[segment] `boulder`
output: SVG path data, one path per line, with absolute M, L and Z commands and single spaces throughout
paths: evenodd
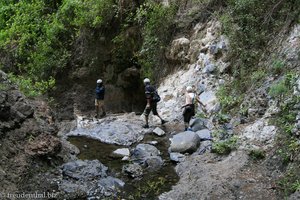
M 206 91 L 208 92 L 203 92 L 200 96 L 200 101 L 204 104 L 205 108 L 208 113 L 215 112 L 217 112 L 219 110 L 217 96 L 216 98 L 215 92 L 211 91 Z
M 192 153 L 196 151 L 199 146 L 200 142 L 200 138 L 199 137 L 195 132 L 189 131 L 184 131 L 186 132 L 182 132 L 175 135 L 171 138 L 170 152 L 187 153 Z
M 128 164 L 123 166 L 122 168 L 122 172 L 132 178 L 141 178 L 143 174 L 143 170 L 141 166 L 135 163 L 131 164 Z
M 180 153 L 175 153 L 177 152 L 173 153 L 174 152 L 170 153 L 170 160 L 174 161 L 175 162 L 183 162 L 185 159 L 185 155 L 184 155 Z
M 130 152 L 128 148 L 123 148 L 115 150 L 112 154 L 113 154 L 113 156 L 117 157 L 121 157 L 122 158 L 126 156 L 129 157 L 130 156 Z
M 191 130 L 195 132 L 200 130 L 207 129 L 207 126 L 208 120 L 201 118 L 194 118 L 190 120 L 189 126 L 191 129 Z
M 77 160 L 71 162 L 65 163 L 62 167 L 62 172 L 64 177 L 68 177 L 72 179 L 80 182 L 87 181 L 90 179 L 105 177 L 107 176 L 106 172 L 109 169 L 97 160 Z
M 49 134 L 44 134 L 46 133 L 38 135 L 33 141 L 28 142 L 26 146 L 25 147 L 25 152 L 30 155 L 33 156 L 47 156 L 56 155 L 61 149 L 62 145 L 59 139 Z
M 156 156 L 160 155 L 160 153 L 158 149 L 154 146 L 149 144 L 138 144 L 134 150 L 132 154 L 132 158 L 134 161 L 143 162 L 144 162 L 147 157 Z
M 99 193 L 102 193 L 105 197 L 109 197 L 113 195 L 118 189 L 124 187 L 125 183 L 122 180 L 109 176 L 108 177 L 100 179 L 97 185 L 88 192 L 88 197 L 93 197 L 92 198 L 92 199 L 96 199 L 94 198 L 97 197 Z
M 65 164 L 61 167 L 62 169 L 62 175 L 58 181 L 58 189 L 62 195 L 62 198 L 67 199 L 71 197 L 74 199 L 102 199 L 109 196 L 116 196 L 117 193 L 120 187 L 123 187 L 125 183 L 121 180 L 107 175 L 108 168 L 101 163 L 97 160 L 76 160 Z
M 154 133 L 159 136 L 161 136 L 165 135 L 165 130 L 164 132 L 161 128 L 157 127 L 153 130 L 153 134 Z
M 155 171 L 161 168 L 163 164 L 163 160 L 162 159 L 159 155 L 160 155 L 160 151 L 155 147 L 149 144 L 139 144 L 134 150 L 132 154 L 132 160 L 136 163 L 141 165 L 152 171 Z
M 190 43 L 189 39 L 185 38 L 180 38 L 172 41 L 171 49 L 167 57 L 172 60 L 182 61 L 186 61 L 188 60 L 187 57 L 188 52 Z
M 163 161 L 161 157 L 159 156 L 150 156 L 152 157 L 148 157 L 145 162 L 147 169 L 151 171 L 156 171 L 160 169 L 163 165 L 164 162 Z
M 207 152 L 210 152 L 212 148 L 212 141 L 207 140 L 202 142 L 201 143 L 199 150 L 197 151 L 199 155 L 203 154 Z
M 201 130 L 196 132 L 200 139 L 201 140 L 211 140 L 212 139 L 211 135 L 211 131 L 208 129 L 203 129 Z

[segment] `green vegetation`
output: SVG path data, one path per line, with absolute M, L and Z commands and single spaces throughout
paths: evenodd
M 260 160 L 265 158 L 265 152 L 262 150 L 258 149 L 254 149 L 249 152 L 249 156 L 254 160 Z
M 144 76 L 152 78 L 152 79 L 156 77 L 160 74 L 159 68 L 163 63 L 164 50 L 165 50 L 167 44 L 169 43 L 171 34 L 172 33 L 170 30 L 174 21 L 174 17 L 177 10 L 175 4 L 168 7 L 148 1 L 138 9 L 136 15 L 134 19 L 138 24 L 141 28 L 142 32 L 143 42 L 140 50 L 138 53 L 138 60 L 142 67 L 142 72 Z
M 220 19 L 223 25 L 223 32 L 228 36 L 230 41 L 231 51 L 229 56 L 232 63 L 230 71 L 234 75 L 235 79 L 225 89 L 225 91 L 221 91 L 221 103 L 224 109 L 227 110 L 238 105 L 242 102 L 237 100 L 233 97 L 240 97 L 247 91 L 258 86 L 265 77 L 266 79 L 269 70 L 274 74 L 279 75 L 284 71 L 285 61 L 278 59 L 273 62 L 271 67 L 258 65 L 259 61 L 266 55 L 267 49 L 266 50 L 267 45 L 270 41 L 277 40 L 278 34 L 282 29 L 283 27 L 287 27 L 300 18 L 299 10 L 300 2 L 299 0 L 276 1 L 272 0 L 263 1 L 259 0 L 229 0 L 225 2 L 227 5 L 226 12 L 222 12 Z M 284 92 L 283 89 L 281 86 L 281 92 Z
M 286 197 L 295 192 L 300 190 L 300 183 L 299 179 L 300 173 L 299 175 L 300 169 L 299 165 L 293 165 L 293 166 L 288 168 L 285 175 L 278 183 L 281 189 L 283 190 L 284 194 Z
M 228 133 L 227 134 L 225 130 L 219 130 L 212 133 L 214 139 L 212 145 L 212 152 L 215 153 L 222 155 L 226 155 L 230 153 L 233 150 L 237 148 L 237 144 L 238 138 L 235 136 L 226 136 Z M 226 139 L 223 138 L 226 137 Z
M 69 66 L 74 56 L 76 48 L 81 41 L 89 41 L 108 34 L 114 40 L 106 42 L 111 42 L 116 45 L 112 49 L 112 63 L 117 66 L 120 66 L 119 70 L 132 66 L 133 63 L 141 67 L 143 75 L 154 78 L 154 75 L 159 74 L 157 69 L 161 66 L 164 54 L 164 50 L 170 39 L 173 20 L 177 10 L 175 4 L 167 7 L 153 1 L 147 0 L 140 6 L 132 6 L 140 4 L 136 2 L 129 5 L 123 5 L 122 1 L 106 0 L 56 0 L 52 1 L 34 0 L 22 1 L 6 0 L 0 2 L 0 68 L 7 72 L 12 73 L 11 77 L 19 84 L 21 89 L 28 95 L 33 96 L 41 94 L 54 86 L 56 75 Z M 96 59 L 95 57 L 81 62 L 87 63 Z M 113 30 L 110 34 L 108 30 Z M 98 32 L 100 36 L 94 34 Z
M 243 99 L 243 95 L 241 94 L 239 95 L 234 93 L 236 92 L 232 91 L 230 92 L 232 93 L 227 93 L 231 90 L 230 87 L 230 86 L 235 83 L 228 83 L 225 85 L 221 86 L 217 92 L 217 96 L 219 100 L 221 105 L 222 105 L 222 111 L 226 113 L 228 113 L 231 109 L 235 108 L 240 104 Z
M 152 197 L 153 197 L 161 193 L 161 187 L 165 185 L 166 181 L 167 180 L 163 177 L 160 177 L 156 180 L 149 180 L 144 184 L 141 186 L 139 186 L 137 192 L 134 194 L 129 195 L 128 199 L 133 200 L 137 199 L 141 199 L 143 196 Z
M 299 138 L 295 135 L 294 135 L 292 131 L 294 127 L 296 116 L 296 112 L 293 111 L 294 106 L 300 104 L 300 98 L 295 96 L 290 97 L 292 98 L 285 97 L 285 102 L 280 104 L 281 111 L 274 118 L 274 123 L 280 128 L 277 140 L 276 140 L 278 148 L 276 152 L 281 159 L 283 165 L 289 168 L 284 172 L 284 176 L 279 180 L 280 190 L 287 196 L 299 189 L 299 183 L 300 177 L 299 170 L 300 162 L 299 158 L 300 150 L 300 145 Z M 285 95 L 291 95 L 290 89 Z
M 237 137 L 232 137 L 230 138 L 225 140 L 221 140 L 216 142 L 213 142 L 212 147 L 212 152 L 215 153 L 222 155 L 226 155 L 230 153 L 233 149 L 236 149 L 237 139 Z

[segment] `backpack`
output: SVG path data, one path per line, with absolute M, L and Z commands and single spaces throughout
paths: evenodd
M 159 102 L 161 100 L 160 96 L 159 96 L 157 91 L 155 90 L 153 93 L 153 94 L 152 98 L 153 102 Z

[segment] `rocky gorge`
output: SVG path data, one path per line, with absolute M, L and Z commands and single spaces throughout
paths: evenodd
M 258 65 L 275 66 L 291 70 L 290 74 L 258 72 L 255 76 L 262 77 L 262 84 L 256 85 L 259 79 L 249 75 L 253 85 L 246 91 L 238 107 L 225 111 L 224 104 L 240 97 L 227 93 L 219 93 L 228 84 L 238 78 L 231 72 L 233 63 L 230 58 L 232 48 L 229 38 L 222 31 L 223 27 L 222 22 L 215 17 L 196 18 L 192 12 L 196 7 L 194 1 L 186 1 L 179 8 L 179 23 L 184 27 L 178 27 L 164 55 L 167 61 L 168 67 L 173 69 L 160 79 L 157 89 L 161 99 L 158 105 L 158 111 L 168 123 L 161 125 L 159 119 L 150 114 L 150 129 L 143 129 L 144 117 L 142 111 L 144 104 L 143 92 L 140 79 L 140 73 L 135 67 L 123 70 L 117 77 L 119 86 L 108 84 L 108 116 L 100 119 L 93 118 L 93 95 L 89 90 L 94 84 L 95 73 L 89 80 L 83 83 L 90 73 L 86 67 L 79 68 L 68 75 L 68 79 L 78 80 L 72 87 L 62 79 L 58 82 L 66 87 L 59 88 L 55 95 L 63 91 L 63 95 L 57 97 L 58 107 L 53 106 L 47 98 L 27 99 L 10 80 L 8 75 L 1 71 L 0 76 L 0 149 L 1 160 L 0 173 L 1 184 L 0 197 L 4 199 L 12 199 L 8 194 L 21 194 L 47 193 L 52 194 L 51 199 L 154 199 L 167 200 L 184 199 L 188 200 L 197 199 L 284 199 L 295 200 L 300 198 L 299 180 L 292 177 L 299 177 L 299 164 L 300 106 L 300 68 L 300 26 L 297 22 L 287 30 L 282 30 L 277 40 L 268 43 L 267 47 L 269 54 L 262 55 Z M 184 103 L 185 88 L 190 85 L 194 85 L 197 93 L 204 106 L 198 106 L 196 116 L 190 123 L 190 131 L 184 131 L 181 107 Z M 287 98 L 283 98 L 283 93 L 277 96 L 272 95 L 274 85 L 293 80 L 289 90 L 293 93 Z M 292 143 L 279 143 L 285 140 L 281 133 L 282 129 L 289 130 L 288 135 L 292 135 Z M 287 125 L 277 121 L 282 116 L 288 118 L 291 123 Z M 126 88 L 132 88 L 133 84 L 138 94 L 126 93 Z M 287 192 L 281 188 L 288 184 L 291 180 L 291 191 Z M 274 56 L 279 60 L 284 60 L 284 64 L 274 64 Z M 287 154 L 284 148 L 292 149 L 296 154 Z M 168 6 L 172 1 L 163 1 L 164 6 Z M 107 77 L 112 74 L 106 71 Z

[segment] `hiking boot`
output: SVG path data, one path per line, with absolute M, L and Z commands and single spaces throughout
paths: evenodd
M 164 124 L 168 122 L 164 120 L 163 120 L 161 120 L 161 124 L 163 125 Z
M 149 128 L 149 125 L 146 124 L 142 127 L 145 128 Z

